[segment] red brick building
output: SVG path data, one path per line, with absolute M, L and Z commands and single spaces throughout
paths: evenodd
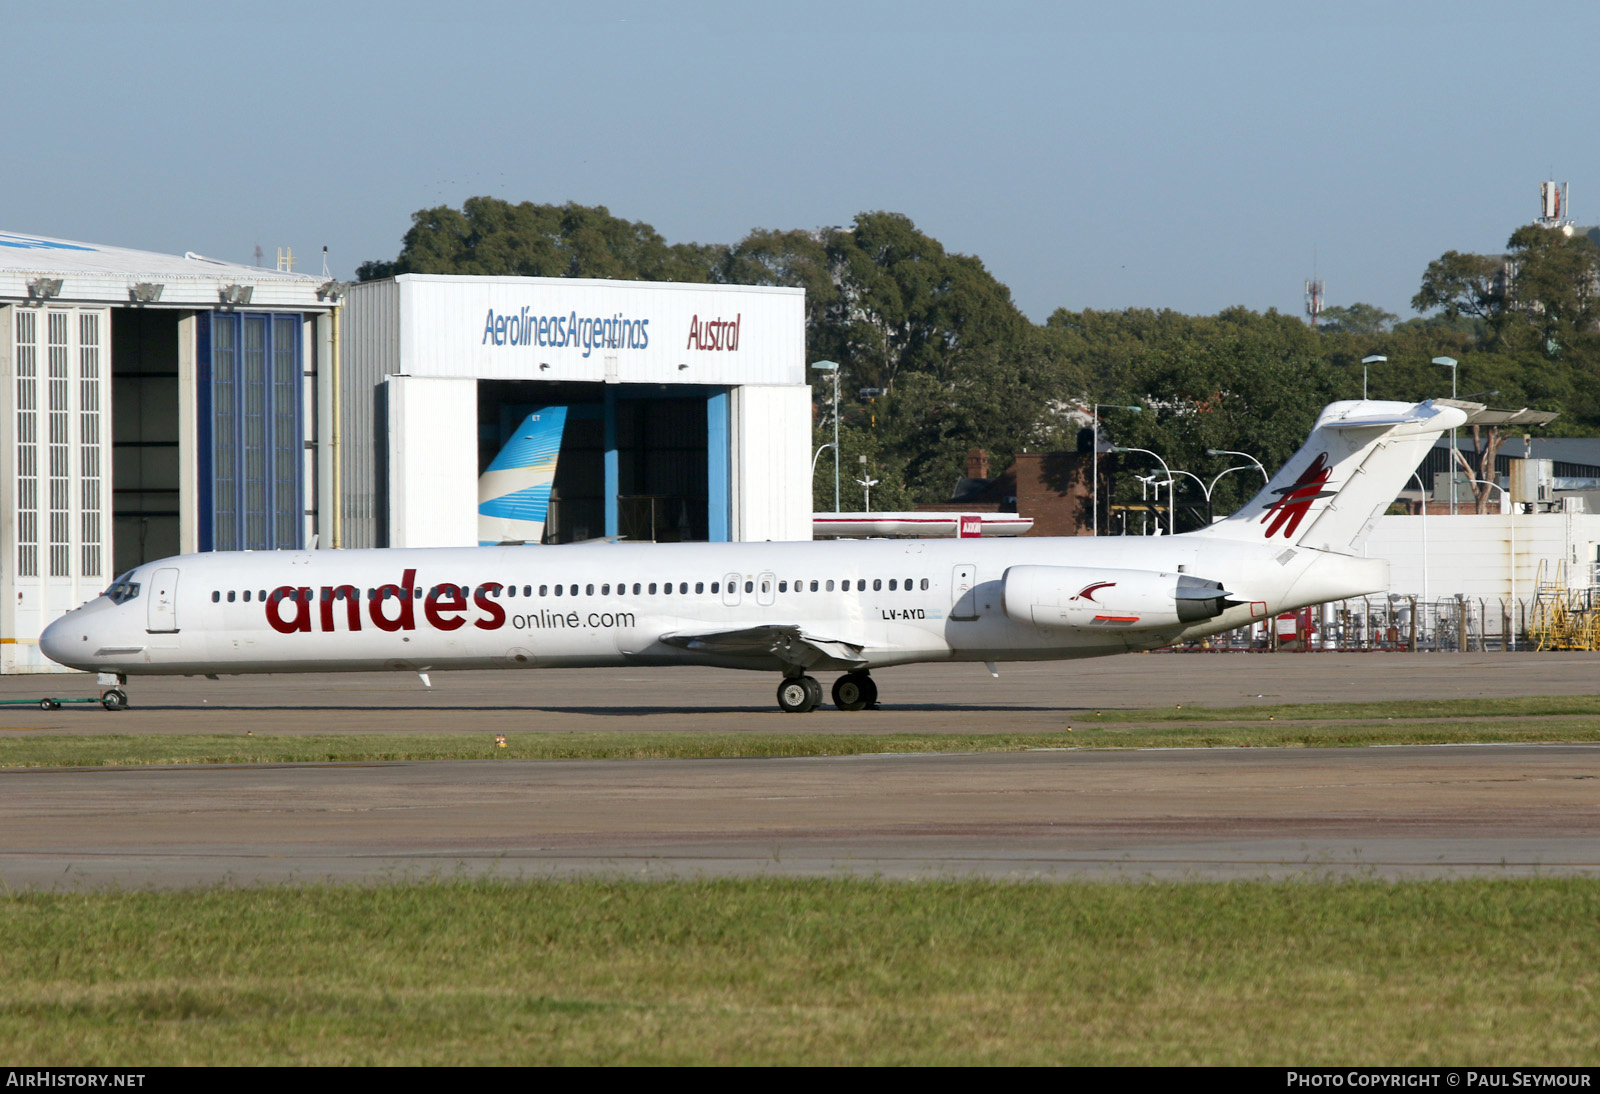
M 1029 536 L 1070 536 L 1091 534 L 1092 454 L 1087 452 L 1018 453 L 1008 469 L 991 478 L 987 452 L 974 448 L 968 454 L 966 475 L 957 481 L 948 502 L 919 506 L 919 511 L 1013 512 L 1034 520 Z M 1102 456 L 1100 469 L 1104 486 L 1110 458 Z

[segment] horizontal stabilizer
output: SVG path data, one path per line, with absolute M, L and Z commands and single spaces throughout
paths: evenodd
M 1324 428 L 1339 430 L 1401 426 L 1426 420 L 1417 416 L 1386 416 L 1378 415 L 1343 418 L 1325 423 Z

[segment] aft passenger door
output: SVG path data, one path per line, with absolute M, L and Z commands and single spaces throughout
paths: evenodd
M 973 620 L 978 617 L 978 613 L 974 588 L 976 581 L 976 564 L 960 564 L 953 568 L 950 619 L 955 620 Z
M 179 572 L 177 568 L 162 568 L 155 571 L 150 581 L 150 595 L 147 629 L 149 633 L 176 633 L 179 629 L 176 617 L 176 591 Z

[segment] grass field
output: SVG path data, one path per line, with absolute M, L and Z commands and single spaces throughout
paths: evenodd
M 1600 1053 L 1594 1006 L 1600 982 L 1600 882 L 1567 880 L 1416 883 L 1024 884 L 749 880 L 659 884 L 607 882 L 393 884 L 374 888 L 305 887 L 177 893 L 13 894 L 0 898 L 0 1056 L 32 1064 L 1035 1063 L 1100 1064 L 1594 1064 Z
M 564 759 L 698 758 L 820 756 L 897 752 L 974 752 L 1053 748 L 1240 747 L 1330 747 L 1393 744 L 1573 742 L 1600 741 L 1600 697 L 1577 696 L 1534 699 L 1486 699 L 1392 703 L 1309 704 L 1227 708 L 1178 707 L 1150 710 L 1082 710 L 1063 714 L 1060 731 L 1048 733 L 704 734 L 632 732 L 576 733 L 507 733 L 507 747 L 498 749 L 489 735 L 427 733 L 339 735 L 158 734 L 87 736 L 26 735 L 0 738 L 0 767 L 299 762 L 358 762 L 479 759 L 483 758 Z

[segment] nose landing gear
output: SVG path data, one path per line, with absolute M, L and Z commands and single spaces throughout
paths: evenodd
M 127 709 L 129 704 L 127 693 L 123 689 L 126 684 L 126 676 L 119 673 L 98 673 L 97 682 L 100 688 L 100 703 L 105 710 L 113 712 Z

